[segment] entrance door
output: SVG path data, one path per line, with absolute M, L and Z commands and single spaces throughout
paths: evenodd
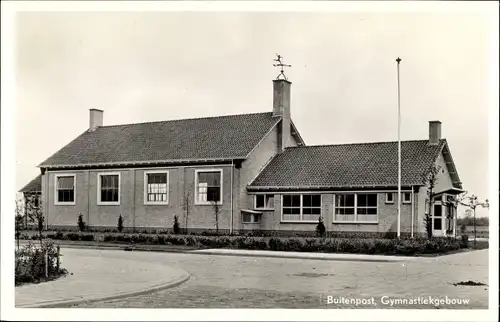
M 443 230 L 443 226 L 444 222 L 443 217 L 442 208 L 441 204 L 435 204 L 434 207 L 432 222 L 433 234 L 433 236 L 442 236 L 444 235 Z

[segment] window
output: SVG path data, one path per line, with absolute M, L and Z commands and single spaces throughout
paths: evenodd
M 282 221 L 312 221 L 317 222 L 318 218 L 321 214 L 321 195 L 303 195 L 298 194 L 294 195 L 282 195 Z
M 394 203 L 394 193 L 390 192 L 388 193 L 386 193 L 386 203 Z
M 377 193 L 347 193 L 345 194 L 336 194 L 335 199 L 335 208 L 334 221 L 339 222 L 378 222 L 378 206 Z
M 434 205 L 433 222 L 433 229 L 436 230 L 442 230 L 442 209 L 441 205 Z
M 403 203 L 411 203 L 411 192 L 403 192 Z
M 105 173 L 98 175 L 98 204 L 105 205 L 120 205 L 120 173 Z
M 73 174 L 69 175 L 56 175 L 55 178 L 56 182 L 55 183 L 55 205 L 63 205 L 65 204 L 70 205 L 75 205 L 75 180 L 76 176 Z
M 222 205 L 222 170 L 196 170 L 195 174 L 196 176 L 196 204 L 211 204 L 212 202 L 216 202 Z
M 254 208 L 257 209 L 274 209 L 274 195 L 255 195 L 254 198 Z
M 145 183 L 145 204 L 168 204 L 168 184 L 169 173 L 166 171 L 146 171 L 144 175 L 145 177 L 144 181 Z
M 255 214 L 243 213 L 242 220 L 243 223 L 260 223 L 260 217 L 262 216 Z

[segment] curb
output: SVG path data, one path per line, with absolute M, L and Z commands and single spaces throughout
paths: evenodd
M 256 257 L 271 258 L 294 259 L 319 260 L 328 261 L 338 261 L 361 262 L 374 262 L 397 263 L 417 260 L 417 258 L 409 257 L 401 257 L 400 259 L 390 258 L 385 259 L 383 258 L 377 258 L 335 257 L 320 256 L 316 257 L 301 255 L 297 254 L 297 255 L 278 254 L 274 254 L 261 253 L 263 254 L 255 253 L 240 253 L 220 252 L 216 250 L 194 250 L 187 253 L 193 254 L 204 255 L 234 256 L 245 257 Z
M 125 298 L 144 294 L 167 289 L 175 287 L 189 280 L 191 276 L 185 271 L 181 276 L 173 280 L 166 282 L 160 283 L 148 288 L 134 291 L 125 292 L 121 292 L 110 295 L 104 296 L 96 296 L 85 298 L 74 299 L 66 300 L 58 300 L 34 303 L 30 304 L 18 305 L 14 306 L 17 308 L 53 308 L 68 307 L 74 305 L 85 303 L 91 303 L 99 301 L 108 300 L 113 300 Z
M 188 248 L 172 247 L 168 246 L 164 247 L 155 245 L 137 244 L 100 243 L 73 242 L 62 241 L 53 241 L 62 247 L 67 248 L 88 249 L 111 250 L 139 251 L 167 252 L 180 253 L 187 253 L 193 250 Z M 21 241 L 21 245 L 29 243 L 26 241 Z

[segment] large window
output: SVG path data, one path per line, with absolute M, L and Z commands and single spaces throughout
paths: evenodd
M 102 173 L 98 175 L 98 204 L 105 205 L 120 205 L 120 173 Z
M 315 195 L 303 194 L 305 195 L 295 194 L 291 195 L 282 195 L 282 221 L 312 221 L 317 222 L 319 217 L 321 214 L 321 195 L 317 194 Z
M 56 175 L 55 178 L 56 182 L 55 183 L 55 205 L 63 205 L 65 204 L 70 205 L 75 205 L 75 180 L 76 176 L 72 174 L 73 175 Z
M 254 209 L 263 210 L 270 210 L 274 209 L 274 195 L 269 195 L 263 194 L 261 195 L 255 195 L 254 198 Z
M 145 200 L 144 204 L 168 204 L 168 183 L 169 175 L 168 171 L 153 171 L 145 171 Z
M 216 202 L 222 205 L 222 170 L 196 170 L 195 174 L 196 176 L 196 204 L 210 204 Z
M 334 221 L 339 222 L 377 222 L 378 218 L 378 208 L 377 193 L 347 193 L 345 194 L 335 194 L 335 208 Z

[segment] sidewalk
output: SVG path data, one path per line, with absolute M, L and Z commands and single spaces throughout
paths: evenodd
M 63 304 L 74 304 L 107 299 L 114 299 L 136 295 L 176 286 L 188 280 L 190 276 L 186 271 L 163 264 L 152 262 L 144 262 L 132 255 L 121 258 L 105 255 L 110 250 L 101 250 L 73 249 L 63 247 L 61 251 L 62 255 L 61 266 L 73 274 L 56 280 L 37 284 L 27 284 L 15 288 L 15 302 L 17 308 L 36 307 L 53 307 Z

